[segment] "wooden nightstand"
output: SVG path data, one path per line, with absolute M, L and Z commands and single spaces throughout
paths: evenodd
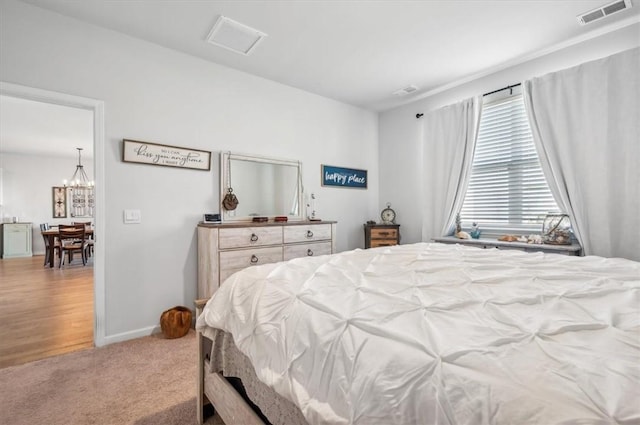
M 400 234 L 399 229 L 400 225 L 396 224 L 364 224 L 365 240 L 365 248 L 370 248 L 384 246 L 389 246 L 398 245 L 400 242 Z

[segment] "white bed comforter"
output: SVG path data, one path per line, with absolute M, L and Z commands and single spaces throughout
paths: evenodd
M 248 268 L 232 276 L 221 286 L 198 319 L 197 328 L 208 326 L 231 332 L 238 348 L 250 358 L 260 379 L 297 405 L 311 424 L 472 424 L 640 424 L 640 263 L 621 259 L 577 257 L 424 243 L 354 251 L 329 256 L 313 257 Z

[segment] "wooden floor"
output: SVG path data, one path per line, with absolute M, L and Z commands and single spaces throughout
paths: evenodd
M 68 265 L 63 265 L 62 269 L 45 267 L 43 255 L 24 258 L 0 259 L 0 368 L 24 363 L 72 351 L 93 347 L 94 296 L 92 259 L 85 267 L 79 259 Z

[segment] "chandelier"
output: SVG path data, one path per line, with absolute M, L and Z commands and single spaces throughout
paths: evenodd
M 78 151 L 78 163 L 75 171 L 70 181 L 63 180 L 64 185 L 70 193 L 71 204 L 70 207 L 70 213 L 72 217 L 93 217 L 95 205 L 94 186 L 94 182 L 88 178 L 81 161 L 81 154 L 82 148 L 76 148 Z
M 94 187 L 93 181 L 89 180 L 87 175 L 81 162 L 81 152 L 84 148 L 76 148 L 78 151 L 78 164 L 74 173 L 69 183 L 67 180 L 62 180 L 65 187 L 77 188 L 82 187 Z

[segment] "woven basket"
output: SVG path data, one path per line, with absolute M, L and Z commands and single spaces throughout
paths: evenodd
M 182 306 L 177 306 L 163 312 L 160 319 L 160 323 L 163 334 L 168 339 L 179 338 L 187 334 L 191 326 L 192 316 L 191 310 Z

